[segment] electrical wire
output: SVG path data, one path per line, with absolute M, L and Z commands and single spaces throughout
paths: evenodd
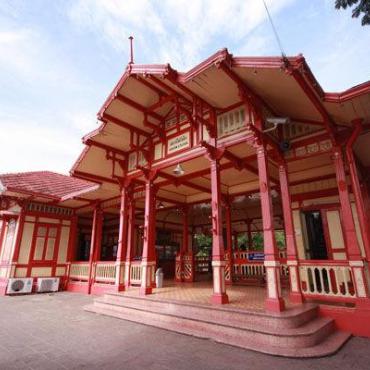
M 270 13 L 266 3 L 265 0 L 262 0 L 263 3 L 271 26 L 277 42 L 279 48 L 281 52 L 282 56 L 284 60 L 286 59 L 286 55 L 283 49 L 282 44 L 276 29 L 274 24 Z

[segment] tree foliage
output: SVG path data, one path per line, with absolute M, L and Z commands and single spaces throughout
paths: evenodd
M 347 7 L 350 7 L 355 6 L 352 10 L 352 17 L 354 18 L 358 18 L 361 14 L 362 16 L 361 23 L 364 27 L 364 25 L 369 25 L 370 23 L 370 0 L 335 0 L 335 8 L 338 9 L 347 9 Z

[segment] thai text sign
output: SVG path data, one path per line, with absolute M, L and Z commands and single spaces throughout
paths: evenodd
M 264 260 L 264 253 L 249 253 L 248 255 L 248 259 L 251 260 L 255 260 L 259 261 Z
M 190 132 L 186 132 L 186 133 L 181 134 L 172 138 L 168 140 L 167 147 L 167 154 L 170 154 L 189 147 L 190 145 Z

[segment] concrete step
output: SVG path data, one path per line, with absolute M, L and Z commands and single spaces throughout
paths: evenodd
M 235 327 L 249 329 L 254 327 L 257 319 L 259 325 L 267 329 L 273 330 L 290 329 L 299 327 L 317 317 L 318 313 L 318 306 L 313 304 L 308 304 L 289 309 L 281 313 L 269 313 L 263 312 L 242 310 L 223 306 L 217 306 L 197 304 L 182 301 L 170 300 L 161 300 L 156 298 L 146 297 L 124 294 L 113 294 L 105 294 L 101 299 L 105 302 L 123 306 L 167 314 L 177 314 L 183 317 L 191 319 L 204 320 L 224 325 L 235 326 Z
M 205 319 L 201 313 L 202 319 L 183 315 L 176 307 L 172 307 L 172 313 L 159 311 L 150 307 L 132 307 L 121 302 L 117 303 L 107 302 L 113 297 L 103 297 L 106 299 L 98 299 L 91 305 L 84 307 L 87 311 L 149 325 L 168 330 L 203 338 L 207 338 L 223 343 L 274 355 L 293 357 L 318 357 L 327 355 L 336 352 L 350 336 L 350 334 L 341 332 L 334 332 L 333 320 L 325 318 L 314 318 L 299 327 L 279 329 L 264 326 L 259 324 L 257 316 L 255 316 L 254 327 L 245 325 L 241 326 L 219 324 L 214 317 L 210 320 Z M 203 307 L 198 307 L 198 314 L 202 311 Z M 133 300 L 127 299 L 131 305 Z M 246 312 L 245 317 L 250 316 Z

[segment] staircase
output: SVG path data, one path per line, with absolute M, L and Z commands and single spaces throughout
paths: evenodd
M 334 320 L 328 318 L 318 317 L 318 305 L 306 304 L 277 314 L 262 312 L 241 310 L 232 308 L 197 304 L 180 301 L 159 300 L 152 297 L 143 297 L 127 294 L 110 293 L 96 299 L 93 304 L 86 306 L 85 310 L 95 313 L 114 317 L 202 338 L 207 338 L 222 343 L 260 352 L 268 354 L 289 357 L 320 357 L 335 353 L 350 337 L 350 333 L 335 330 Z

